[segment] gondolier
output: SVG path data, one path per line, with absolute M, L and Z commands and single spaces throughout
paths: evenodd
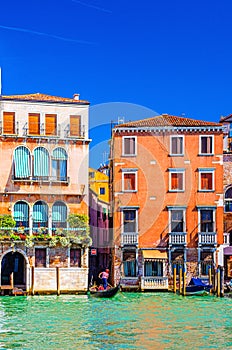
M 101 272 L 98 277 L 101 279 L 102 279 L 102 281 L 104 289 L 107 289 L 108 283 L 109 273 L 109 269 L 105 269 L 105 271 Z

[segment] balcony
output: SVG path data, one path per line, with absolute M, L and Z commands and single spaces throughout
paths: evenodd
M 12 181 L 15 182 L 21 182 L 28 183 L 26 182 L 37 183 L 49 183 L 47 184 L 54 183 L 60 183 L 69 184 L 70 182 L 70 178 L 68 177 L 50 176 L 46 176 L 36 177 L 32 176 L 25 178 L 19 178 L 14 175 L 12 175 Z
M 45 138 L 59 138 L 61 135 L 61 126 L 60 124 L 56 125 L 48 125 L 48 126 L 45 127 L 44 123 L 39 123 L 35 128 L 35 125 L 31 125 L 33 126 L 29 127 L 28 123 L 25 123 L 22 129 L 22 135 L 26 137 L 31 137 L 36 138 L 40 137 Z M 49 129 L 46 133 L 46 127 Z
M 121 242 L 122 246 L 127 245 L 138 245 L 138 233 L 122 233 L 122 238 Z
M 142 291 L 147 290 L 168 290 L 168 277 L 142 277 L 141 280 L 141 289 Z
M 201 246 L 216 246 L 217 244 L 217 237 L 216 232 L 199 232 L 198 235 L 198 245 Z
M 185 232 L 170 232 L 169 235 L 169 245 L 172 246 L 186 246 L 187 242 L 187 233 Z
M 68 124 L 64 130 L 64 137 L 66 138 L 77 139 L 81 139 L 85 138 L 85 125 L 82 125 L 80 128 L 80 130 L 75 130 L 70 128 L 70 124 Z

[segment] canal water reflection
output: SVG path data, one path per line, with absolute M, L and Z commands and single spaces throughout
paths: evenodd
M 64 295 L 58 296 L 10 297 L 0 297 L 0 349 L 107 349 L 232 349 L 232 299 L 209 296 L 203 297 L 184 297 L 167 293 L 119 293 L 112 299 L 96 299 L 86 296 L 72 296 Z

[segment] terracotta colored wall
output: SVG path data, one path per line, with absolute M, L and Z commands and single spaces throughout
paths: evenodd
M 173 157 L 169 156 L 170 144 L 169 146 L 170 135 L 155 136 L 133 133 L 132 136 L 137 134 L 137 157 L 122 157 L 122 134 L 118 135 L 114 135 L 114 164 L 113 173 L 114 179 L 113 183 L 115 196 L 114 221 L 115 237 L 119 239 L 120 234 L 121 214 L 119 210 L 119 206 L 139 206 L 139 247 L 145 247 L 154 248 L 158 246 L 166 246 L 169 230 L 167 226 L 168 222 L 168 205 L 178 205 L 187 206 L 186 217 L 186 222 L 188 234 L 188 243 L 189 247 L 196 246 L 198 239 L 197 235 L 198 229 L 198 213 L 196 206 L 200 205 L 204 206 L 213 205 L 217 205 L 217 212 L 216 216 L 218 239 L 220 245 L 223 241 L 223 192 L 222 139 L 222 135 L 214 134 L 214 156 L 198 156 L 199 152 L 199 134 L 191 135 L 185 135 L 185 153 L 183 157 Z M 135 193 L 123 193 L 121 184 L 122 176 L 121 168 L 138 168 L 138 191 Z M 198 180 L 199 175 L 198 168 L 215 168 L 215 192 L 198 192 L 199 181 Z M 169 186 L 169 175 L 168 168 L 185 168 L 185 192 L 168 192 Z

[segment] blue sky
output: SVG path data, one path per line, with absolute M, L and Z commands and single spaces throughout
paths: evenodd
M 232 113 L 232 66 L 231 62 L 232 50 L 232 33 L 231 24 L 232 2 L 228 0 L 195 1 L 177 0 L 110 1 L 102 0 L 44 0 L 32 1 L 26 0 L 1 1 L 0 34 L 0 65 L 2 69 L 2 94 L 19 94 L 40 92 L 60 96 L 71 97 L 75 93 L 80 93 L 82 98 L 91 101 L 90 124 L 91 136 L 94 140 L 91 147 L 96 147 L 97 139 L 101 143 L 103 138 L 108 139 L 109 135 L 105 128 L 100 132 L 98 125 L 110 125 L 110 121 L 122 116 L 126 119 L 138 119 L 158 113 L 167 113 L 178 115 L 185 113 L 186 117 L 218 121 L 220 116 Z M 94 156 L 93 166 L 97 166 L 97 162 L 101 161 L 103 151 L 99 150 Z

